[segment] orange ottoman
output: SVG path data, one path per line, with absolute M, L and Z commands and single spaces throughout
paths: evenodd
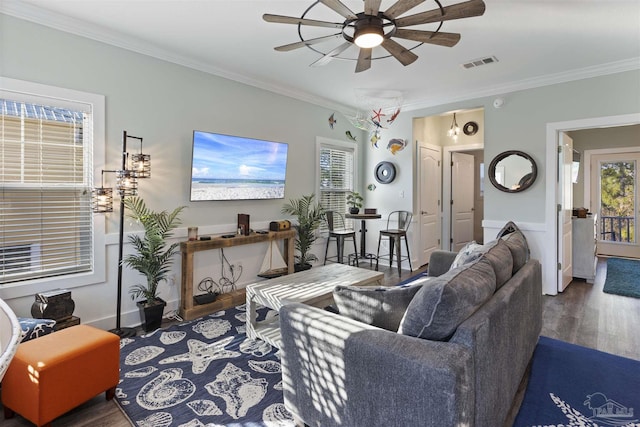
M 107 400 L 113 398 L 119 379 L 119 363 L 120 343 L 117 335 L 86 325 L 76 325 L 36 339 L 21 343 L 2 381 L 2 402 L 5 409 L 5 418 L 11 418 L 16 412 L 38 426 L 48 426 L 51 421 L 102 392 L 106 392 Z

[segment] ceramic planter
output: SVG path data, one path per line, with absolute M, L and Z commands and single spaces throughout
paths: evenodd
M 164 310 L 166 303 L 163 299 L 158 298 L 152 303 L 148 305 L 146 300 L 140 301 L 136 303 L 140 311 L 140 315 L 142 320 L 142 325 L 145 332 L 150 332 L 160 328 Z

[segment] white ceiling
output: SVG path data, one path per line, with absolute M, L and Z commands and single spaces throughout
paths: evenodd
M 453 48 L 425 44 L 413 50 L 420 58 L 406 68 L 392 57 L 372 61 L 371 70 L 355 74 L 355 60 L 335 59 L 322 67 L 309 67 L 320 55 L 306 47 L 288 52 L 276 52 L 273 47 L 299 41 L 296 25 L 268 23 L 261 18 L 264 13 L 300 17 L 314 1 L 226 0 L 1 0 L 0 12 L 71 32 L 328 107 L 356 106 L 355 95 L 357 89 L 395 90 L 403 92 L 405 110 L 426 107 L 459 100 L 492 95 L 565 81 L 640 68 L 640 0 L 485 0 L 487 10 L 483 16 L 443 22 L 441 31 L 462 33 L 461 41 Z M 305 17 L 341 23 L 343 18 L 322 4 L 316 4 Z M 499 62 L 465 70 L 460 64 L 488 56 L 495 56 Z M 305 38 L 331 34 L 338 30 L 310 27 L 303 27 Z M 362 11 L 362 0 L 342 0 L 355 13 Z M 429 0 L 404 15 L 436 8 L 436 4 Z M 313 46 L 326 52 L 336 45 L 330 42 Z M 354 46 L 344 53 L 353 59 L 358 55 Z M 388 8 L 395 0 L 382 0 L 381 10 Z M 443 6 L 459 3 L 455 0 L 441 0 Z M 433 24 L 415 28 L 435 31 Z

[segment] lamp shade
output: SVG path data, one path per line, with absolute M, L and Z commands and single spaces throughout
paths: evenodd
M 140 154 L 133 154 L 131 157 L 132 165 L 131 163 L 132 170 L 136 172 L 139 179 L 146 178 L 150 178 L 150 155 L 146 154 L 138 153 Z
M 94 213 L 113 212 L 113 188 L 97 187 L 92 190 L 92 209 Z
M 133 170 L 116 170 L 116 176 L 117 188 L 119 192 L 120 197 L 136 196 L 138 192 L 138 181 L 137 172 Z

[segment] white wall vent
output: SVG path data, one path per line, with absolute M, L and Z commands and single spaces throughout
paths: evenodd
M 478 59 L 473 60 L 463 64 L 462 65 L 465 69 L 469 69 L 483 65 L 494 63 L 499 61 L 498 60 L 495 56 L 489 56 L 491 57 L 486 57 Z

